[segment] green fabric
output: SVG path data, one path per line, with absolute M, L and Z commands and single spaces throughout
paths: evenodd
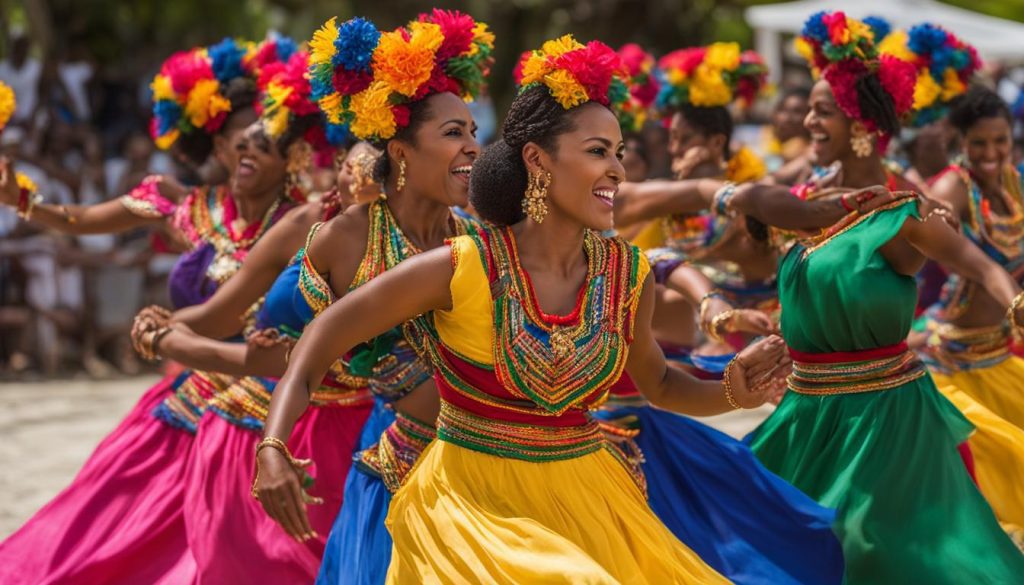
M 751 447 L 766 466 L 824 505 L 837 509 L 836 532 L 843 544 L 849 584 L 910 583 L 1015 583 L 1024 576 L 1024 557 L 1005 534 L 969 476 L 956 449 L 974 428 L 936 389 L 929 376 L 890 390 L 857 394 L 810 396 L 789 392 L 773 413 L 754 434 Z M 871 349 L 895 344 L 904 339 L 912 323 L 916 295 L 914 279 L 894 273 L 877 249 L 895 235 L 908 217 L 917 217 L 916 203 L 911 201 L 895 208 L 875 213 L 808 255 L 799 244 L 781 262 L 779 278 L 783 336 L 795 350 L 815 353 Z

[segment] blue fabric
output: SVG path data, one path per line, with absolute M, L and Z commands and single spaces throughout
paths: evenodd
M 256 326 L 261 329 L 275 327 L 286 333 L 300 334 L 313 317 L 312 310 L 306 302 L 298 285 L 301 262 L 293 261 L 279 275 L 265 296 L 263 305 L 256 315 Z
M 636 440 L 645 458 L 642 468 L 646 475 L 651 508 L 672 532 L 712 567 L 738 585 L 770 584 L 838 584 L 843 582 L 844 566 L 841 546 L 831 529 L 836 512 L 825 508 L 762 466 L 745 445 L 720 432 L 689 418 L 646 406 L 621 408 L 597 413 L 600 418 L 613 419 L 631 415 L 637 417 L 640 432 Z
M 392 496 L 380 479 L 366 474 L 357 465 L 353 465 L 346 480 L 343 505 L 329 535 L 319 574 L 316 581 L 317 585 L 380 585 L 384 583 L 391 557 L 392 539 L 384 523 Z M 383 432 L 395 419 L 394 413 L 385 407 L 383 401 L 377 400 L 360 436 L 359 451 L 368 448 L 377 442 Z

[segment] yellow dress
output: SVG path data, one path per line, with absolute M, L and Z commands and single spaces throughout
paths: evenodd
M 436 312 L 422 326 L 428 331 L 426 347 L 435 363 L 442 406 L 437 435 L 394 496 L 386 523 L 395 541 L 387 583 L 728 583 L 669 532 L 650 510 L 638 482 L 590 417 L 588 409 L 604 400 L 611 383 L 621 375 L 632 330 L 632 318 L 648 266 L 642 255 L 624 242 L 587 234 L 587 250 L 592 272 L 576 310 L 577 321 L 560 328 L 528 320 L 540 314 L 527 278 L 517 267 L 515 245 L 510 230 L 487 228 L 481 234 L 453 239 L 452 310 Z M 575 350 L 567 353 L 556 350 L 567 338 Z M 573 368 L 591 366 L 591 377 L 583 377 Z
M 1000 520 L 1016 540 L 1024 539 L 1024 464 L 1024 419 L 1018 411 L 1024 386 L 1024 361 L 1009 352 L 1008 328 L 1004 325 L 975 329 L 962 329 L 946 323 L 936 327 L 929 340 L 927 356 L 933 379 L 940 392 L 956 406 L 977 428 L 968 440 L 973 457 L 979 487 Z

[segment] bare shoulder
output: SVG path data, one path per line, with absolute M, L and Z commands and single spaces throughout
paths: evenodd
M 328 272 L 332 266 L 354 262 L 358 264 L 366 250 L 369 226 L 368 205 L 361 204 L 350 207 L 343 213 L 327 221 L 320 229 L 310 244 L 307 253 L 314 265 L 322 272 Z
M 955 206 L 957 211 L 962 213 L 967 206 L 968 188 L 962 176 L 956 172 L 947 172 L 931 185 L 930 195 L 934 198 L 945 202 Z

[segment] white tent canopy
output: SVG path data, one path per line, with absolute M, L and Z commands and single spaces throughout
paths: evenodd
M 782 62 L 780 34 L 785 33 L 795 34 L 800 32 L 806 19 L 811 15 L 821 10 L 842 10 L 852 17 L 880 16 L 890 22 L 894 28 L 906 28 L 922 22 L 929 22 L 943 26 L 974 46 L 983 58 L 1016 61 L 1024 60 L 1024 24 L 981 14 L 941 3 L 934 0 L 802 0 L 794 2 L 751 7 L 746 12 L 746 20 L 755 29 L 757 49 L 767 60 L 774 80 L 778 80 Z

